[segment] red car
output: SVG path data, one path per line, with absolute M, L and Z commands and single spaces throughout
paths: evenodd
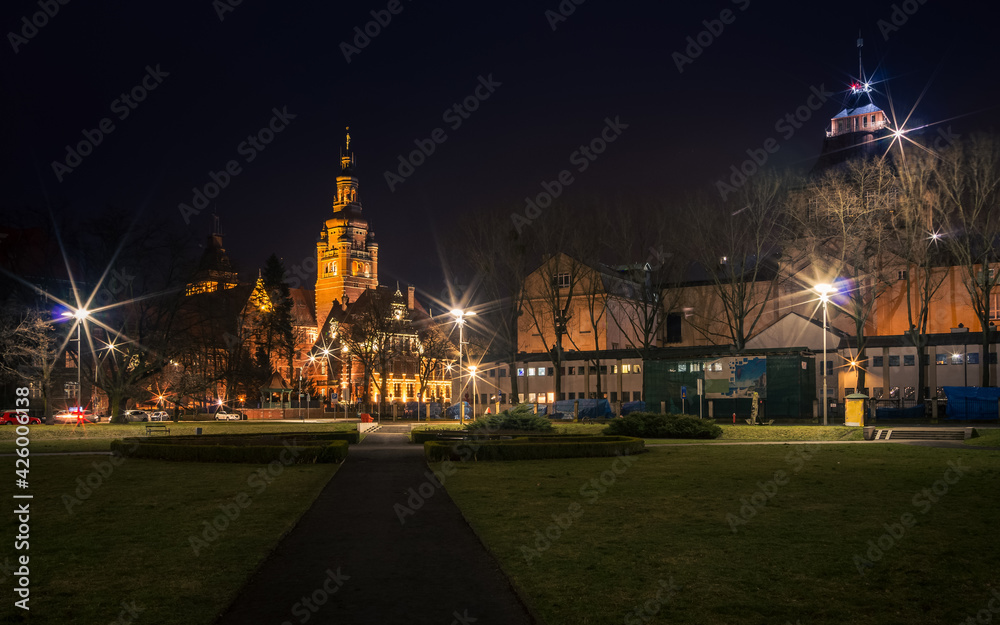
M 41 420 L 36 417 L 28 417 L 28 423 L 24 423 L 23 419 L 26 415 L 17 413 L 16 411 L 4 411 L 0 416 L 0 425 L 26 425 L 41 424 Z

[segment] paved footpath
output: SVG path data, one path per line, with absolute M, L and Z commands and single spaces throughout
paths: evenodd
M 292 624 L 462 625 L 466 623 L 519 625 L 533 622 L 493 560 L 443 489 L 437 489 L 423 506 L 401 524 L 393 505 L 406 505 L 408 490 L 428 481 L 422 446 L 407 444 L 408 427 L 388 426 L 350 447 L 349 457 L 292 531 L 280 543 L 217 622 L 221 625 Z

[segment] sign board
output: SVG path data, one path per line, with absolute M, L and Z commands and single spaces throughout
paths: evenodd
M 686 386 L 681 386 L 681 397 L 682 399 L 686 398 L 687 393 L 687 389 Z

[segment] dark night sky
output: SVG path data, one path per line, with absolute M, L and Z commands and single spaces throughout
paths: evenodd
M 348 63 L 340 47 L 389 3 L 286 3 L 244 0 L 220 20 L 212 2 L 75 2 L 69 2 L 15 53 L 6 34 L 3 52 L 3 206 L 9 208 L 63 204 L 83 213 L 111 204 L 171 215 L 184 227 L 178 206 L 234 158 L 243 169 L 212 203 L 221 217 L 227 248 L 247 278 L 275 251 L 290 269 L 313 257 L 321 222 L 329 216 L 344 126 L 350 125 L 361 181 L 360 197 L 380 243 L 380 281 L 414 283 L 438 295 L 443 281 L 437 255 L 458 216 L 494 207 L 519 208 L 570 163 L 570 153 L 600 134 L 606 117 L 617 117 L 629 127 L 570 187 L 571 197 L 654 198 L 670 206 L 688 190 L 707 189 L 771 136 L 781 145 L 766 167 L 809 167 L 820 150 L 823 133 L 857 67 L 856 32 L 864 30 L 866 70 L 879 82 L 878 102 L 887 109 L 886 89 L 903 116 L 928 88 L 914 115 L 927 123 L 946 119 L 958 134 L 991 127 L 998 91 L 995 23 L 986 3 L 911 2 L 897 5 L 915 12 L 884 38 L 878 22 L 892 23 L 893 2 L 802 3 L 722 0 L 675 7 L 660 3 L 582 2 L 553 32 L 544 11 L 558 10 L 559 2 L 401 2 L 402 11 Z M 448 139 L 392 193 L 382 175 L 440 126 Z M 116 128 L 60 183 L 51 165 L 107 116 Z M 672 57 L 725 9 L 733 11 L 733 21 L 680 74 Z M 501 86 L 455 131 L 442 118 L 443 111 L 474 92 L 479 77 L 491 75 Z M 268 123 L 276 106 L 297 117 L 249 164 L 236 146 Z M 787 140 L 775 128 L 775 121 L 807 102 L 812 85 L 837 93 Z M 169 75 L 123 120 L 112 102 L 157 66 Z M 1 24 L 5 33 L 22 30 L 21 18 L 39 12 L 37 0 L 5 2 Z M 201 236 L 211 231 L 210 207 L 185 226 Z

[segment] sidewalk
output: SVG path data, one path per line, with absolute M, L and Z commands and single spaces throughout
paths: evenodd
M 410 488 L 418 490 L 427 480 L 422 446 L 408 444 L 405 432 L 409 427 L 387 426 L 350 448 L 349 457 L 297 525 L 279 544 L 217 622 L 222 625 L 282 624 L 289 623 L 373 625 L 398 624 L 450 625 L 460 623 L 519 625 L 533 622 L 506 580 L 445 491 L 437 487 L 422 506 L 401 523 L 393 505 L 406 506 Z

